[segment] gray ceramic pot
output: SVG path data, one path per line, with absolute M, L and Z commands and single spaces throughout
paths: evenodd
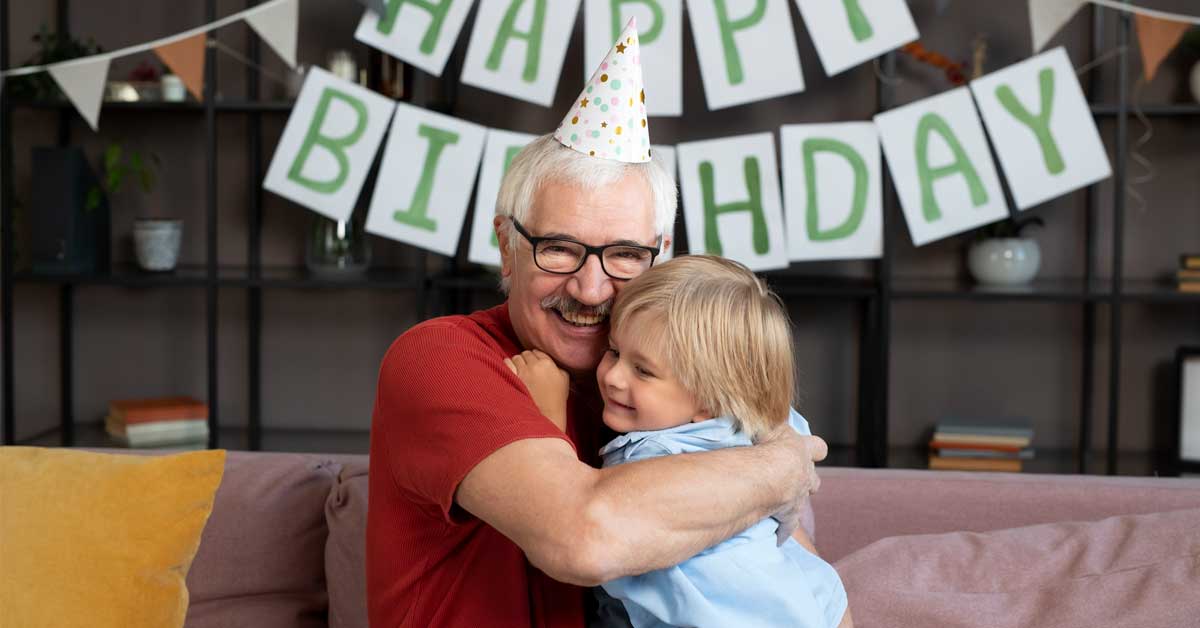
M 180 250 L 182 229 L 182 219 L 139 218 L 135 220 L 133 231 L 136 256 L 139 264 L 144 269 L 150 271 L 169 271 L 175 268 Z
M 967 258 L 968 268 L 975 280 L 981 284 L 1000 285 L 1016 285 L 1028 283 L 1035 277 L 1040 267 L 1041 253 L 1037 241 L 1030 238 L 991 238 L 973 242 L 969 247 Z

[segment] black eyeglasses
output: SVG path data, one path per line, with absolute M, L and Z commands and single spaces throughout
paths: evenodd
M 543 271 L 555 274 L 574 274 L 585 264 L 587 257 L 594 254 L 599 258 L 603 270 L 609 277 L 619 280 L 629 280 L 641 274 L 651 267 L 659 252 L 658 248 L 638 245 L 614 244 L 599 246 L 592 246 L 570 239 L 540 237 L 532 236 L 515 218 L 511 218 L 513 226 L 532 246 L 535 265 Z

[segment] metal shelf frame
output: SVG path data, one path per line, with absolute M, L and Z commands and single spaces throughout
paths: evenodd
M 14 103 L 0 92 L 0 182 L 0 250 L 0 339 L 3 343 L 2 371 L 4 444 L 16 444 L 13 330 L 14 284 L 57 284 L 59 291 L 61 414 L 56 434 L 63 447 L 77 444 L 73 411 L 74 291 L 78 286 L 109 285 L 151 289 L 173 287 L 205 289 L 207 392 L 210 415 L 210 447 L 221 446 L 221 435 L 237 432 L 221 422 L 219 408 L 217 326 L 221 290 L 245 290 L 248 300 L 246 357 L 250 375 L 245 443 L 251 451 L 263 448 L 261 368 L 264 289 L 413 290 L 422 316 L 430 312 L 430 294 L 437 294 L 438 314 L 465 310 L 471 294 L 496 290 L 496 278 L 457 258 L 448 263 L 447 273 L 429 275 L 424 253 L 410 269 L 373 269 L 366 276 L 345 281 L 315 278 L 300 269 L 262 266 L 263 190 L 251 185 L 247 200 L 247 265 L 220 266 L 217 253 L 218 116 L 247 115 L 246 153 L 251 181 L 263 179 L 263 116 L 290 112 L 293 102 L 261 102 L 258 72 L 246 68 L 246 100 L 216 101 L 217 70 L 215 47 L 208 47 L 204 103 L 107 103 L 105 111 L 186 115 L 203 114 L 205 127 L 205 263 L 198 266 L 184 266 L 169 274 L 145 273 L 130 267 L 116 267 L 103 274 L 52 276 L 13 272 L 12 108 L 31 107 L 59 115 L 59 144 L 69 145 L 74 111 L 68 103 Z M 1050 302 L 1079 306 L 1083 324 L 1081 353 L 1082 387 L 1073 470 L 1085 474 L 1091 469 L 1098 308 L 1108 308 L 1108 317 L 1108 377 L 1108 408 L 1103 427 L 1107 444 L 1104 472 L 1117 473 L 1123 305 L 1131 303 L 1171 305 L 1200 303 L 1200 294 L 1179 293 L 1170 285 L 1124 280 L 1124 185 L 1127 178 L 1131 21 L 1128 15 L 1092 6 L 1091 57 L 1101 53 L 1107 19 L 1118 19 L 1114 48 L 1125 47 L 1117 60 L 1117 103 L 1094 103 L 1102 74 L 1093 68 L 1088 85 L 1094 115 L 1114 122 L 1112 279 L 1097 280 L 1096 227 L 1100 193 L 1094 184 L 1085 190 L 1087 201 L 1083 276 L 1077 279 L 1040 281 L 1019 289 L 989 289 L 954 280 L 895 278 L 896 237 L 891 226 L 902 215 L 889 173 L 884 169 L 884 244 L 882 257 L 874 262 L 873 277 L 815 277 L 786 271 L 764 274 L 782 298 L 854 302 L 861 320 L 856 443 L 848 449 L 848 458 L 861 467 L 889 466 L 888 397 L 893 305 L 924 300 L 1017 304 Z M 440 83 L 446 102 L 421 103 L 439 111 L 453 112 L 464 46 L 458 46 Z M 881 57 L 881 77 L 876 80 L 876 110 L 885 111 L 898 105 L 890 77 L 896 72 L 896 52 Z M 1176 104 L 1144 106 L 1147 116 L 1200 116 L 1200 105 Z M 9 0 L 0 0 L 0 67 L 9 67 Z M 261 54 L 259 38 L 247 30 L 247 56 L 257 64 Z M 67 32 L 69 0 L 57 0 L 59 32 Z M 216 0 L 204 0 L 207 20 L 216 19 Z M 379 53 L 372 51 L 371 72 L 376 72 Z M 259 0 L 244 0 L 248 8 Z M 1057 452 L 1060 460 L 1071 452 Z

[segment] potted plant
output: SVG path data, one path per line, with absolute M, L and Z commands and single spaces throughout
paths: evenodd
M 1019 219 L 1010 217 L 1001 221 L 990 224 L 980 230 L 980 235 L 969 244 L 967 254 L 967 263 L 970 273 L 978 283 L 993 285 L 1019 285 L 1028 283 L 1035 277 L 1039 269 L 1041 260 L 1040 246 L 1036 240 L 1022 235 L 1025 229 L 1033 225 L 1044 226 L 1044 222 L 1038 217 Z
M 156 171 L 160 164 L 157 156 L 125 148 L 121 143 L 113 143 L 108 146 L 103 156 L 103 174 L 100 185 L 89 192 L 85 205 L 88 210 L 99 206 L 105 194 L 111 195 L 118 193 L 133 180 L 146 194 L 153 190 L 156 180 Z M 135 219 L 133 232 L 136 258 L 143 269 L 157 272 L 173 270 L 177 263 L 182 233 L 182 220 L 162 217 L 140 217 Z
M 39 51 L 26 60 L 24 65 L 47 65 L 102 53 L 103 49 L 91 38 L 85 41 L 73 38 L 68 35 L 50 32 L 44 22 L 32 39 L 38 45 Z M 25 101 L 63 101 L 65 97 L 54 80 L 48 73 L 40 72 L 35 74 L 7 79 L 5 88 L 14 99 Z

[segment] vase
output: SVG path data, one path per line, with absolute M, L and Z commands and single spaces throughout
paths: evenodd
M 1039 269 L 1041 260 L 1040 248 L 1036 240 L 1029 238 L 989 238 L 971 243 L 967 254 L 968 269 L 978 283 L 990 285 L 1017 285 L 1029 283 L 1036 275 Z
M 371 260 L 371 247 L 361 219 L 356 214 L 348 221 L 336 221 L 322 215 L 314 214 L 310 225 L 305 254 L 306 267 L 313 275 L 324 278 L 339 278 L 360 276 L 366 272 Z
M 177 263 L 181 244 L 182 220 L 161 218 L 139 218 L 135 220 L 133 231 L 136 257 L 140 267 L 147 271 L 160 272 L 173 270 Z
M 1200 61 L 1198 61 L 1192 68 L 1190 75 L 1190 87 L 1194 100 L 1198 103 L 1200 103 Z

